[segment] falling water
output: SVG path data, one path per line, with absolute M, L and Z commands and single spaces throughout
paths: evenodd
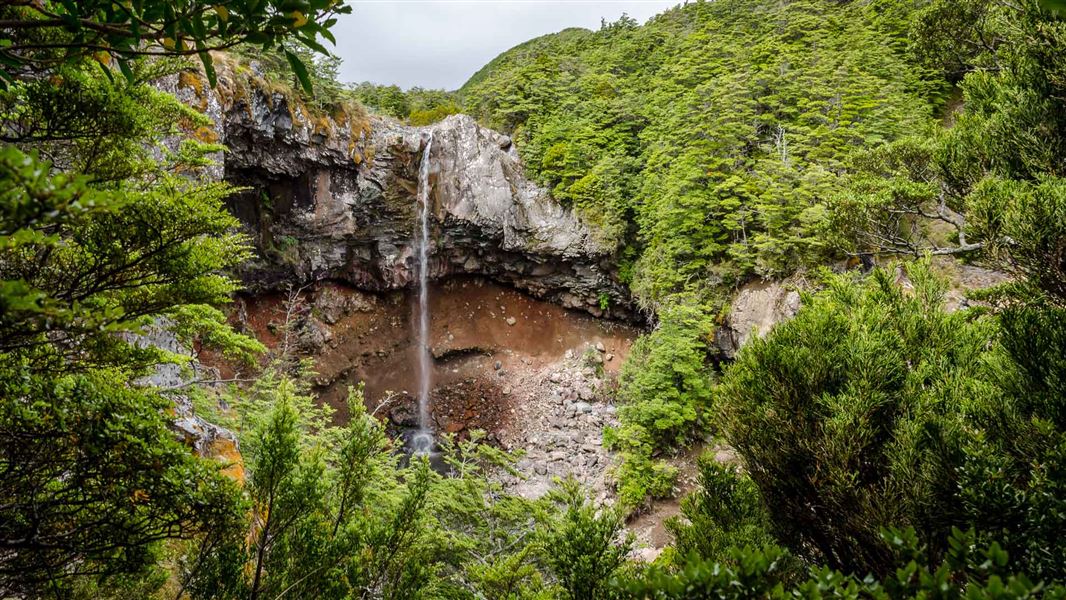
M 427 454 L 431 452 L 434 444 L 433 432 L 430 426 L 429 401 L 432 369 L 429 341 L 429 323 L 428 288 L 429 269 L 428 260 L 430 200 L 430 160 L 433 138 L 431 133 L 421 157 L 417 194 L 420 205 L 420 229 L 416 237 L 418 281 L 419 285 L 417 327 L 419 430 L 411 439 L 414 453 Z

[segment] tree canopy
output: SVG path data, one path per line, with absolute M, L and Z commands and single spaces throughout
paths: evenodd
M 26 73 L 88 58 L 107 64 L 114 60 L 125 75 L 132 78 L 132 60 L 142 57 L 198 55 L 213 85 L 214 73 L 210 51 L 230 48 L 240 44 L 256 45 L 265 51 L 280 47 L 289 39 L 324 54 L 329 54 L 318 38 L 337 43 L 329 29 L 336 23 L 336 15 L 351 13 L 351 8 L 341 0 L 167 0 L 120 2 L 105 0 L 49 0 L 44 2 L 17 0 L 0 9 L 0 31 L 7 33 L 5 43 L 0 45 L 0 80 L 9 83 Z M 305 65 L 297 54 L 283 48 L 285 56 L 306 88 L 310 88 Z

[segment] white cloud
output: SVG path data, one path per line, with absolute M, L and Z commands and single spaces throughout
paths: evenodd
M 365 81 L 411 87 L 456 89 L 482 66 L 500 53 L 528 39 L 570 27 L 598 28 L 602 18 L 612 22 L 625 13 L 641 22 L 682 1 L 680 0 L 350 0 L 354 14 L 343 16 L 333 30 L 338 42 L 335 52 L 342 58 L 341 80 L 355 82 Z

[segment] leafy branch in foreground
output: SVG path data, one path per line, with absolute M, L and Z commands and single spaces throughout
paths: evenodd
M 914 598 L 993 600 L 1044 598 L 1053 599 L 1066 598 L 1066 589 L 1059 583 L 1043 584 L 1010 570 L 1007 553 L 994 543 L 985 547 L 977 546 L 973 531 L 954 530 L 949 540 L 950 550 L 942 562 L 930 565 L 924 558 L 925 549 L 920 545 L 913 529 L 899 530 L 888 529 L 881 534 L 885 544 L 893 547 L 895 569 L 883 578 L 852 576 L 823 567 L 814 567 L 803 577 L 797 577 L 784 567 L 790 563 L 789 553 L 776 546 L 734 548 L 730 551 L 727 564 L 709 561 L 694 561 L 677 570 L 668 570 L 656 565 L 631 577 L 617 579 L 614 583 L 616 598 L 638 600 L 697 600 L 708 598 L 727 600 L 755 598 L 775 599 L 810 598 L 900 600 Z
M 147 56 L 199 56 L 213 86 L 216 79 L 209 51 L 225 49 L 241 44 L 255 45 L 265 51 L 280 47 L 285 40 L 292 40 L 323 54 L 329 54 L 319 41 L 320 37 L 335 45 L 336 41 L 329 29 L 336 23 L 338 15 L 351 13 L 351 7 L 339 0 L 174 0 L 123 2 L 107 0 L 50 0 L 46 1 L 14 0 L 0 10 L 0 28 L 7 43 L 0 45 L 0 82 L 10 82 L 29 71 L 44 70 L 91 57 L 105 64 L 115 59 L 123 73 L 132 80 L 131 60 Z M 304 64 L 296 54 L 284 49 L 285 55 L 303 85 L 310 88 Z
M 222 326 L 223 314 L 206 306 L 224 303 L 236 286 L 220 273 L 243 258 L 246 246 L 220 201 L 230 188 L 162 175 L 149 190 L 133 185 L 92 186 L 90 176 L 54 173 L 50 165 L 9 145 L 0 149 L 0 294 L 0 595 L 36 596 L 46 589 L 59 595 L 88 582 L 123 576 L 146 581 L 157 571 L 163 543 L 208 538 L 230 530 L 243 510 L 237 487 L 219 473 L 219 465 L 194 456 L 168 429 L 170 401 L 139 379 L 160 363 L 181 359 L 138 341 L 147 326 L 167 318 L 187 340 L 204 332 L 232 353 L 246 355 L 262 348 Z
M 236 230 L 236 220 L 223 210 L 220 199 L 231 191 L 225 184 L 199 184 L 176 178 L 164 178 L 150 191 L 92 189 L 85 178 L 48 174 L 50 166 L 9 147 L 0 149 L 0 209 L 23 223 L 0 238 L 0 284 L 6 292 L 0 299 L 4 310 L 0 322 L 0 351 L 40 359 L 76 358 L 80 365 L 106 364 L 123 354 L 127 361 L 137 355 L 159 357 L 158 352 L 132 349 L 117 333 L 135 330 L 159 316 L 190 317 L 200 313 L 175 310 L 180 306 L 223 302 L 237 285 L 219 271 L 242 260 L 247 254 L 245 240 Z

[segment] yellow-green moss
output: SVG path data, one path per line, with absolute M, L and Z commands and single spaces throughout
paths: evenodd
M 178 83 L 179 87 L 184 87 L 191 88 L 199 103 L 199 109 L 202 113 L 207 110 L 208 102 L 204 86 L 205 81 L 196 73 L 192 71 L 181 71 L 179 75 Z
M 312 133 L 315 135 L 320 135 L 327 138 L 331 137 L 334 129 L 332 120 L 327 116 L 316 116 L 312 117 Z
M 202 126 L 195 129 L 192 133 L 192 137 L 201 142 L 207 144 L 214 144 L 219 141 L 219 137 L 216 131 L 212 127 Z
M 275 101 L 277 97 L 283 98 L 294 126 L 300 127 L 305 126 L 310 127 L 312 134 L 330 140 L 347 131 L 349 138 L 347 152 L 355 164 L 372 161 L 373 152 L 360 148 L 360 142 L 371 134 L 371 123 L 366 109 L 354 99 L 346 99 L 328 108 L 321 108 L 309 105 L 297 90 L 285 83 L 266 79 L 255 74 L 242 57 L 224 52 L 211 52 L 218 78 L 215 90 L 224 112 L 232 109 L 242 102 L 249 118 L 254 117 L 252 97 L 259 92 L 272 109 L 276 108 Z M 201 110 L 207 110 L 206 78 L 202 73 L 188 71 L 181 74 L 180 85 L 192 88 L 201 103 Z M 209 143 L 217 142 L 218 138 L 214 131 L 197 129 L 189 123 L 184 129 L 192 132 L 197 139 Z

